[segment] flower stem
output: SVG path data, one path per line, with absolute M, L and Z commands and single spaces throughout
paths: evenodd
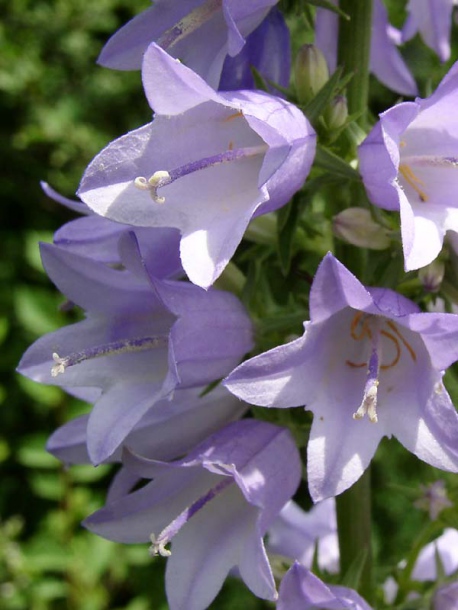
M 360 479 L 349 489 L 336 498 L 337 516 L 341 574 L 346 575 L 353 570 L 364 557 L 360 575 L 358 590 L 367 601 L 371 604 L 374 589 L 372 579 L 371 523 L 371 502 L 370 467 L 368 467 Z
M 362 127 L 366 127 L 367 119 L 368 93 L 369 87 L 369 68 L 371 41 L 372 11 L 373 0 L 340 0 L 339 7 L 349 16 L 348 20 L 340 18 L 339 25 L 338 64 L 344 67 L 344 73 L 353 73 L 353 77 L 347 87 L 347 98 L 349 114 L 357 113 L 361 115 L 357 121 Z

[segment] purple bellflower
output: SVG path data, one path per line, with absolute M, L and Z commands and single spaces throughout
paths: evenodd
M 259 0 L 248 2 L 243 0 L 156 0 L 153 5 L 135 17 L 113 35 L 104 47 L 97 62 L 109 68 L 125 70 L 140 69 L 145 51 L 151 42 L 155 42 L 171 56 L 180 60 L 198 74 L 214 89 L 218 89 L 222 70 L 227 58 L 231 59 L 243 51 L 248 42 L 245 38 L 258 28 L 278 0 Z M 266 34 L 272 38 L 278 28 L 279 46 L 274 49 L 289 54 L 289 44 L 284 46 L 283 30 L 274 26 L 274 31 L 267 34 L 267 29 L 256 35 L 258 42 Z M 267 55 L 254 65 L 266 68 L 269 58 L 274 59 L 274 53 L 264 47 Z M 273 74 L 268 67 L 266 76 Z M 159 80 L 152 85 L 162 86 Z
M 218 291 L 205 291 L 189 283 L 155 279 L 147 274 L 134 235 L 128 234 L 120 238 L 121 259 L 126 269 L 116 269 L 49 244 L 41 245 L 42 259 L 47 273 L 62 293 L 86 312 L 86 319 L 42 337 L 26 351 L 19 365 L 19 372 L 32 379 L 82 391 L 91 390 L 91 399 L 96 401 L 89 418 L 87 429 L 87 443 L 91 461 L 96 464 L 107 460 L 150 408 L 160 400 L 171 396 L 176 388 L 200 387 L 220 378 L 229 372 L 252 345 L 251 324 L 242 305 L 232 294 Z
M 455 581 L 447 585 L 441 586 L 436 592 L 434 596 L 434 610 L 456 610 L 458 607 L 458 582 Z
M 402 37 L 403 41 L 409 40 L 419 31 L 425 44 L 433 50 L 439 57 L 442 62 L 448 61 L 451 53 L 450 40 L 452 15 L 454 0 L 409 0 L 407 7 L 408 17 L 402 29 Z
M 233 254 L 251 218 L 274 210 L 284 205 L 302 185 L 309 171 L 315 152 L 315 133 L 305 117 L 297 108 L 285 101 L 261 92 L 247 91 L 216 93 L 196 74 L 153 44 L 144 55 L 143 82 L 150 105 L 156 112 L 153 122 L 131 132 L 108 145 L 90 164 L 80 185 L 79 194 L 84 202 L 99 214 L 123 223 L 147 227 L 177 227 L 181 232 L 181 258 L 184 269 L 193 283 L 206 288 L 218 277 Z M 158 79 L 161 83 L 160 88 L 152 84 Z
M 277 610 L 371 610 L 370 606 L 359 595 L 356 591 L 342 586 L 328 586 L 300 563 L 296 562 L 285 575 L 280 586 Z
M 337 535 L 337 524 L 334 498 L 329 498 L 311 507 L 310 512 L 305 512 L 292 500 L 286 504 L 273 524 L 269 529 L 267 547 L 269 554 L 273 553 L 281 557 L 296 560 L 305 567 L 311 568 L 315 552 L 317 549 L 317 560 L 320 570 L 336 574 L 339 570 L 339 551 Z
M 86 520 L 84 525 L 104 538 L 127 543 L 152 541 L 152 553 L 167 556 L 166 587 L 170 610 L 203 610 L 214 600 L 230 570 L 236 567 L 241 577 L 256 596 L 273 601 L 277 596 L 274 581 L 263 543 L 263 536 L 285 503 L 295 492 L 300 481 L 300 458 L 294 442 L 287 430 L 261 421 L 246 419 L 229 425 L 205 441 L 180 461 L 169 463 L 155 461 L 125 453 L 124 464 L 141 477 L 154 479 L 143 488 L 109 503 Z M 171 551 L 166 547 L 171 540 Z
M 401 42 L 401 33 L 389 23 L 386 9 L 381 0 L 374 0 L 373 9 L 370 61 L 370 69 L 380 82 L 390 89 L 404 95 L 413 96 L 417 94 L 418 90 L 414 79 L 396 46 Z M 316 15 L 315 34 L 315 44 L 322 51 L 326 58 L 330 72 L 334 72 L 337 64 L 338 22 L 338 15 L 326 9 L 319 8 Z M 332 0 L 334 4 L 338 4 L 337 0 Z
M 310 493 L 315 502 L 342 492 L 353 484 L 362 474 L 370 462 L 382 437 L 394 435 L 406 448 L 431 465 L 458 473 L 458 415 L 442 382 L 443 371 L 458 359 L 458 316 L 451 314 L 420 313 L 415 303 L 388 289 L 364 287 L 332 254 L 328 254 L 319 266 L 310 292 L 310 321 L 305 323 L 305 334 L 300 338 L 248 360 L 232 372 L 224 383 L 231 392 L 250 403 L 262 406 L 282 408 L 304 406 L 314 414 L 308 447 L 308 480 Z
M 427 98 L 399 104 L 381 114 L 380 119 L 359 148 L 360 170 L 369 198 L 373 204 L 384 209 L 400 211 L 403 249 L 406 271 L 426 266 L 437 257 L 442 247 L 446 231 L 458 232 L 458 206 L 456 196 L 458 185 L 458 159 L 456 142 L 458 135 L 458 116 L 456 110 L 458 102 L 458 62 L 451 69 L 431 96 Z
M 441 536 L 425 546 L 421 551 L 412 572 L 412 579 L 420 581 L 434 581 L 438 579 L 437 566 L 437 555 L 439 558 L 445 575 L 449 576 L 458 570 L 458 530 L 451 528 L 446 528 Z

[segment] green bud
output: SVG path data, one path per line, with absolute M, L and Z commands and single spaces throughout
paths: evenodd
M 299 102 L 305 104 L 315 97 L 318 92 L 329 79 L 329 72 L 325 58 L 322 52 L 314 44 L 306 44 L 301 47 L 296 58 L 294 73 L 296 91 Z
M 334 98 L 328 105 L 325 110 L 323 117 L 328 130 L 333 131 L 340 129 L 345 123 L 348 117 L 348 109 L 346 97 L 340 94 Z
M 387 233 L 386 229 L 372 219 L 370 211 L 363 208 L 352 207 L 344 210 L 334 217 L 333 222 L 333 231 L 336 236 L 353 245 L 370 249 L 381 250 L 388 248 L 390 245 L 390 239 Z
M 423 287 L 426 292 L 435 293 L 439 291 L 444 277 L 445 269 L 444 263 L 441 260 L 437 259 L 427 266 L 420 269 L 418 275 Z

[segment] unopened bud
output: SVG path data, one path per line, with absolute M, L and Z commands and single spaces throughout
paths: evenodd
M 295 79 L 296 91 L 299 102 L 306 103 L 312 99 L 329 79 L 329 72 L 325 57 L 321 51 L 315 45 L 307 44 L 301 47 L 296 58 L 294 75 Z
M 323 117 L 328 130 L 333 131 L 340 129 L 345 123 L 348 117 L 348 108 L 345 96 L 340 95 L 333 98 L 325 110 Z
M 334 217 L 333 222 L 333 231 L 336 236 L 353 245 L 376 250 L 382 250 L 390 247 L 390 239 L 386 230 L 379 224 L 373 220 L 369 211 L 363 208 L 352 207 L 344 210 Z
M 435 293 L 439 291 L 444 277 L 445 269 L 444 263 L 440 260 L 436 260 L 435 260 L 427 266 L 420 269 L 418 275 L 423 287 L 426 292 Z

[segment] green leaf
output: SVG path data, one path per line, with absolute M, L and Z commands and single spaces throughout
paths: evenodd
M 337 174 L 351 180 L 360 180 L 360 174 L 346 162 L 328 149 L 327 149 L 318 144 L 315 156 L 314 163 L 316 166 L 333 174 Z
M 337 14 L 343 18 L 349 21 L 349 16 L 337 6 L 328 0 L 307 0 L 307 3 L 317 7 L 323 8 Z
M 306 104 L 302 109 L 304 113 L 312 124 L 316 124 L 318 119 L 332 99 L 341 92 L 352 78 L 354 74 L 350 73 L 343 78 L 342 79 L 343 68 L 339 66 L 327 82 L 320 90 L 311 101 Z
M 294 199 L 289 205 L 285 206 L 279 210 L 278 219 L 278 251 L 282 273 L 286 276 L 288 275 L 290 268 L 293 249 L 293 244 L 295 232 L 297 226 L 297 222 L 299 206 L 297 204 L 297 200 Z
M 362 549 L 355 558 L 344 575 L 342 581 L 342 585 L 353 589 L 358 590 L 363 570 L 366 562 L 367 556 L 367 549 Z

